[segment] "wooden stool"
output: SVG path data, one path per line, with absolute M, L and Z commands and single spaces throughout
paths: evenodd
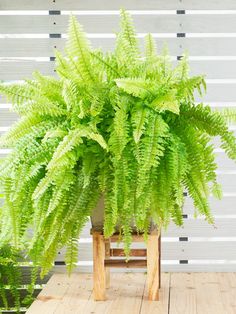
M 141 257 L 146 257 L 142 259 L 131 259 L 127 262 L 123 259 L 112 259 L 112 257 L 125 257 L 123 249 L 110 247 L 110 242 L 119 242 L 119 234 L 115 234 L 109 238 L 105 239 L 102 232 L 93 230 L 91 232 L 93 239 L 93 270 L 94 300 L 98 301 L 102 301 L 106 299 L 105 289 L 110 286 L 110 267 L 129 268 L 147 268 L 148 299 L 152 301 L 159 300 L 159 290 L 161 283 L 160 269 L 161 251 L 161 238 L 158 234 L 157 230 L 151 232 L 148 236 L 147 248 L 143 249 L 131 249 L 130 256 Z M 143 242 L 143 236 L 136 233 L 132 233 L 133 242 Z

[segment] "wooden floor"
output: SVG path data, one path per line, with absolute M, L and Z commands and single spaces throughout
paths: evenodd
M 92 276 L 89 274 L 81 274 L 75 273 L 69 278 L 64 274 L 54 274 L 40 294 L 35 302 L 31 306 L 26 314 L 60 314 L 64 313 L 83 314 L 175 314 L 236 314 L 236 273 L 162 273 L 162 286 L 160 294 L 160 301 L 152 302 L 147 300 L 146 287 L 146 275 L 143 273 L 117 273 L 111 275 L 111 286 L 107 291 L 107 301 L 101 301 L 97 302 L 93 301 L 92 288 Z

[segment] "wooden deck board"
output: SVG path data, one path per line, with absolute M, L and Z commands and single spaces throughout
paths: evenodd
M 145 273 L 111 273 L 111 287 L 106 291 L 107 301 L 94 301 L 92 291 L 92 274 L 75 273 L 69 277 L 65 274 L 54 274 L 36 300 L 31 306 L 27 312 L 27 314 L 86 314 L 150 314 L 154 313 L 163 314 L 230 314 L 236 314 L 236 273 L 162 273 L 162 286 L 160 292 L 160 301 L 148 301 L 146 277 Z

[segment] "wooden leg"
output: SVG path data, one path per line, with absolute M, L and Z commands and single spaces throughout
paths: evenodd
M 159 238 L 158 233 L 157 231 L 153 231 L 148 237 L 147 250 L 147 277 L 148 295 L 148 299 L 151 301 L 155 301 L 159 300 Z
M 161 233 L 159 236 L 158 243 L 159 257 L 159 290 L 161 287 Z
M 105 257 L 105 243 L 103 235 L 101 233 L 94 231 L 93 234 L 93 268 L 94 292 L 93 290 L 94 296 L 94 300 L 97 301 L 102 301 L 106 299 L 105 294 L 106 282 L 105 267 L 104 263 Z
M 110 259 L 110 239 L 106 239 L 105 242 L 105 258 L 106 260 Z M 110 267 L 106 266 L 105 268 L 106 280 L 106 288 L 109 288 L 110 286 Z

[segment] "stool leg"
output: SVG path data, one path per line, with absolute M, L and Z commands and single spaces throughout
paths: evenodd
M 102 234 L 98 232 L 93 232 L 93 271 L 94 289 L 93 294 L 94 292 L 94 300 L 97 301 L 102 301 L 106 299 L 105 294 L 106 282 L 105 267 L 104 263 L 105 255 L 105 245 L 104 238 Z
M 161 235 L 160 233 L 158 240 L 159 257 L 159 290 L 161 287 Z
M 105 256 L 106 260 L 110 259 L 110 239 L 106 239 L 105 242 Z M 105 267 L 106 279 L 106 288 L 109 288 L 110 286 L 110 267 L 105 266 L 107 267 Z
M 159 300 L 159 247 L 159 236 L 157 231 L 153 231 L 148 235 L 147 252 L 147 277 L 148 295 L 148 299 L 151 301 L 155 301 Z

